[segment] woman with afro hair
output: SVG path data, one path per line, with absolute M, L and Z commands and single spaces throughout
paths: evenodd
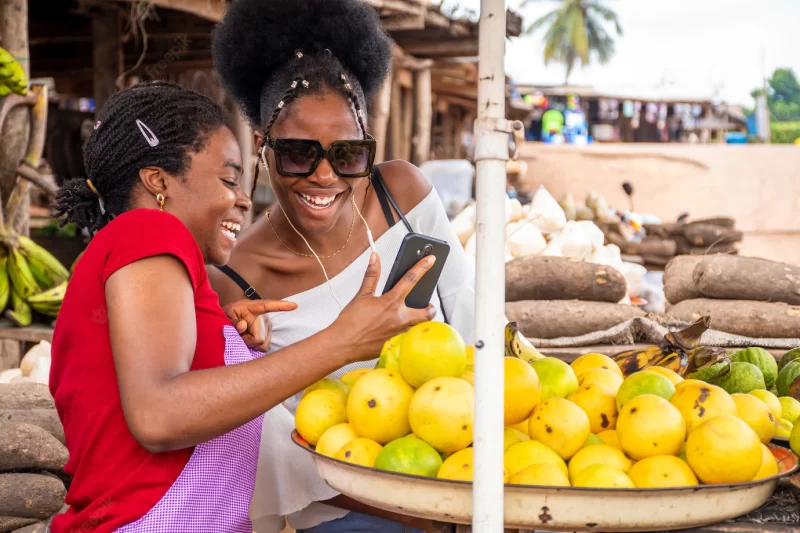
M 235 0 L 213 34 L 214 61 L 223 83 L 254 127 L 259 163 L 256 174 L 268 179 L 278 202 L 245 232 L 226 267 L 209 270 L 210 279 L 223 304 L 245 297 L 287 300 L 299 304 L 296 312 L 272 314 L 271 353 L 277 353 L 327 328 L 358 290 L 360 273 L 365 269 L 372 249 L 378 253 L 383 268 L 377 290 L 382 291 L 404 236 L 411 231 L 450 242 L 450 252 L 431 303 L 436 309 L 435 320 L 445 321 L 459 331 L 467 344 L 474 342 L 474 263 L 468 259 L 449 223 L 443 205 L 429 181 L 415 166 L 402 160 L 373 165 L 376 141 L 370 135 L 367 104 L 390 74 L 393 44 L 381 27 L 377 13 L 361 0 Z M 388 533 L 430 528 L 431 523 L 366 507 L 333 491 L 317 474 L 310 455 L 292 445 L 293 414 L 299 400 L 299 394 L 267 413 L 264 424 L 256 489 L 250 512 L 256 533 L 280 532 L 286 519 L 300 533 L 372 532 Z M 330 374 L 336 378 L 352 370 L 374 367 L 374 360 L 343 366 Z

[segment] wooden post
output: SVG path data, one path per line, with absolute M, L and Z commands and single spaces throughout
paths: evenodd
M 17 181 L 17 168 L 26 152 L 30 127 L 29 106 L 18 106 L 9 113 L 0 132 L 0 194 L 4 206 Z M 28 36 L 28 9 L 27 0 L 0 0 L 0 45 L 18 60 L 29 78 L 30 68 Z M 20 206 L 23 216 L 19 218 L 20 224 L 14 229 L 27 235 L 28 221 L 29 199 L 26 194 L 22 199 L 24 205 Z
M 403 130 L 402 136 L 403 140 L 402 153 L 401 158 L 409 162 L 411 158 L 411 149 L 413 130 L 414 108 L 414 99 L 413 88 L 403 89 Z
M 403 124 L 402 91 L 396 76 L 394 75 L 391 90 L 390 114 L 389 127 L 390 131 L 389 136 L 389 141 L 388 160 L 394 160 L 401 159 L 402 155 L 403 139 L 402 140 L 403 130 Z
M 453 119 L 453 107 L 448 105 L 447 109 L 442 115 L 442 159 L 451 159 L 455 156 L 452 152 L 453 142 L 454 120 Z
M 385 161 L 387 150 L 387 135 L 390 110 L 392 86 L 392 76 L 389 76 L 375 97 L 373 105 L 373 110 L 370 128 L 371 133 L 377 142 L 377 146 L 375 162 L 378 163 Z
M 430 68 L 420 69 L 415 74 L 414 87 L 416 104 L 414 126 L 414 136 L 412 142 L 413 147 L 412 154 L 412 161 L 415 165 L 419 165 L 428 160 L 430 156 L 431 131 L 433 114 L 432 105 L 431 72 Z
M 98 115 L 106 102 L 117 90 L 116 82 L 124 67 L 120 63 L 121 51 L 119 14 L 116 5 L 110 4 L 106 6 L 98 6 L 92 9 L 93 66 L 93 92 L 95 103 L 95 114 Z

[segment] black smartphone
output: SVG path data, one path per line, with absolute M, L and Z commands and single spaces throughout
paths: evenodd
M 432 268 L 420 279 L 406 298 L 405 303 L 409 308 L 423 309 L 429 305 L 450 250 L 450 245 L 445 241 L 414 233 L 410 233 L 405 235 L 389 275 L 383 294 L 389 292 L 410 269 L 426 256 L 433 255 L 436 259 Z

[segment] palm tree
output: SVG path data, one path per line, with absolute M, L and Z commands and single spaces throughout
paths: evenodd
M 562 63 L 566 66 L 565 84 L 567 82 L 576 62 L 580 60 L 582 66 L 588 65 L 590 57 L 594 53 L 601 64 L 605 64 L 615 52 L 615 41 L 606 29 L 606 24 L 612 25 L 618 35 L 622 36 L 622 29 L 615 12 L 603 5 L 603 0 L 554 0 L 562 3 L 559 7 L 535 21 L 524 33 L 531 34 L 542 28 L 548 27 L 544 37 L 544 59 L 546 66 L 551 61 Z M 522 7 L 530 3 L 543 0 L 523 0 Z

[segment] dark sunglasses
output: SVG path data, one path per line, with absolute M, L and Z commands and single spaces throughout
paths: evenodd
M 285 176 L 298 177 L 308 177 L 314 173 L 323 158 L 327 159 L 338 177 L 349 178 L 367 177 L 371 174 L 376 152 L 376 140 L 368 135 L 366 140 L 344 140 L 334 141 L 326 150 L 318 140 L 266 137 L 266 144 L 274 151 L 277 169 L 278 173 Z

